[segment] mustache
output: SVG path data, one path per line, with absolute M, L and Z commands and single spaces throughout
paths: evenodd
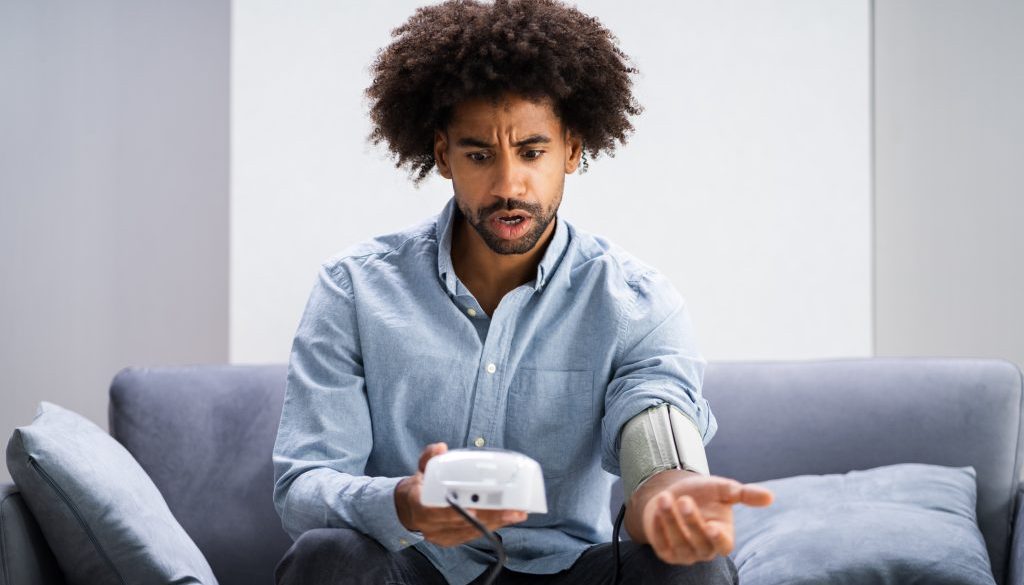
M 487 207 L 483 208 L 478 211 L 478 220 L 482 222 L 488 217 L 494 213 L 500 211 L 507 211 L 522 210 L 535 217 L 540 216 L 544 210 L 539 204 L 508 198 Z

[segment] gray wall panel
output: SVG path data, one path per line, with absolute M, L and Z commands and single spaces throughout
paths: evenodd
M 30 423 L 38 400 L 49 400 L 78 411 L 105 428 L 108 384 L 116 371 L 125 365 L 224 362 L 228 356 L 228 160 L 230 4 L 227 0 L 159 2 L 101 0 L 87 3 L 7 0 L 0 2 L 0 260 L 0 426 L 6 438 L 15 426 Z M 5 464 L 0 466 L 0 482 L 8 479 Z
M 911 0 L 875 2 L 875 194 L 876 355 L 885 356 L 912 354 L 1002 357 L 1024 365 L 1024 75 L 1024 1 Z

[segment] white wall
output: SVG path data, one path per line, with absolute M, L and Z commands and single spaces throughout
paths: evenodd
M 614 30 L 643 73 L 636 92 L 646 110 L 630 143 L 614 158 L 594 161 L 588 174 L 568 178 L 562 213 L 581 227 L 605 235 L 668 274 L 688 300 L 705 356 L 716 359 L 871 355 L 871 261 L 869 5 L 866 0 L 789 0 L 781 2 L 705 1 L 630 3 L 590 0 L 578 4 Z M 369 148 L 364 138 L 369 131 L 362 94 L 375 51 L 388 42 L 390 29 L 402 23 L 419 3 L 411 1 L 363 4 L 316 0 L 286 4 L 254 0 L 235 3 L 232 24 L 231 361 L 236 362 L 284 362 L 318 263 L 349 243 L 402 227 L 437 212 L 450 195 L 450 184 L 436 176 L 417 192 L 378 150 Z
M 132 2 L 101 0 L 90 2 L 0 1 L 0 248 L 0 424 L 4 445 L 14 427 L 31 423 L 38 401 L 47 400 L 79 412 L 106 429 L 109 382 L 125 366 L 226 361 L 227 355 L 228 52 L 229 6 L 227 1 Z M 0 483 L 8 479 L 4 457 L 0 455 Z
M 235 2 L 232 15 L 231 292 L 231 362 L 286 362 L 293 335 L 320 262 L 347 244 L 403 227 L 439 210 L 447 198 L 447 184 L 432 179 L 417 192 L 381 153 L 369 147 L 364 139 L 370 130 L 362 95 L 376 48 L 388 42 L 390 30 L 402 23 L 414 6 L 408 2 L 357 3 L 320 0 L 286 4 L 269 0 Z
M 879 2 L 876 13 L 877 205 L 877 350 L 879 355 L 914 354 L 999 357 L 1024 365 L 1024 171 L 1024 3 L 1014 0 L 983 0 L 967 3 L 948 0 L 910 0 L 901 2 Z
M 636 90 L 647 111 L 637 122 L 637 133 L 616 158 L 595 161 L 589 175 L 569 177 L 563 213 L 581 226 L 606 235 L 668 273 L 689 300 L 704 352 L 711 359 L 828 357 L 872 354 L 872 316 L 879 355 L 980 355 L 1024 361 L 1022 194 L 1024 186 L 1024 81 L 1021 3 L 1007 0 L 876 2 L 873 27 L 868 0 L 695 1 L 630 4 L 592 0 L 579 3 L 614 29 L 644 73 Z M 318 262 L 351 242 L 410 224 L 437 211 L 450 194 L 448 182 L 434 178 L 418 191 L 363 139 L 369 130 L 362 96 L 368 63 L 417 3 L 237 2 L 188 1 L 149 3 L 102 0 L 85 5 L 47 1 L 0 1 L 0 247 L 0 370 L 0 429 L 29 423 L 38 400 L 56 401 L 106 426 L 107 383 L 125 365 L 212 362 L 284 362 Z M 876 203 L 870 197 L 872 33 L 874 41 Z M 872 227 L 877 305 L 872 315 Z M 228 170 L 232 175 L 228 263 Z M 0 482 L 8 479 L 0 457 Z

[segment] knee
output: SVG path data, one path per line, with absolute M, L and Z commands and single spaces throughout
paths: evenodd
M 691 573 L 687 573 L 686 577 L 678 580 L 668 582 L 683 584 L 698 583 L 712 585 L 738 585 L 738 574 L 731 558 L 724 556 L 718 556 L 711 560 L 694 564 L 689 567 L 695 577 L 690 577 Z
M 280 585 L 317 582 L 325 578 L 337 579 L 343 577 L 349 570 L 358 572 L 369 564 L 378 563 L 386 553 L 382 546 L 371 538 L 353 530 L 336 528 L 321 528 L 307 531 L 300 535 L 281 560 L 276 569 L 276 582 Z
M 688 565 L 673 565 L 662 562 L 649 546 L 643 546 L 637 552 L 640 558 L 636 559 L 643 568 L 639 571 L 642 575 L 637 583 L 662 583 L 674 585 L 736 585 L 738 581 L 738 575 L 735 566 L 730 558 L 726 556 L 718 556 L 711 560 Z

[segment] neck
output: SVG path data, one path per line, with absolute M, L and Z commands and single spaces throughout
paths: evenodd
M 452 243 L 452 262 L 456 273 L 463 282 L 475 294 L 479 294 L 475 287 L 489 294 L 503 294 L 534 279 L 540 262 L 552 238 L 557 221 L 557 216 L 547 227 L 544 233 L 532 250 L 523 254 L 498 254 L 490 248 L 460 212 L 454 220 Z

